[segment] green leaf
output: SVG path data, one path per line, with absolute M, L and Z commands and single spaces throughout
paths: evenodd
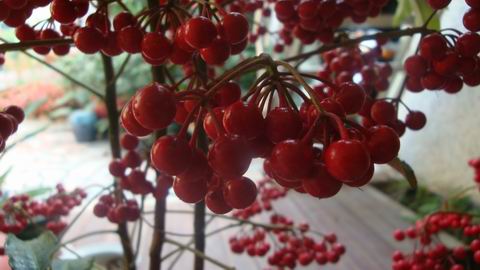
M 12 167 L 10 167 L 1 175 L 0 176 L 0 189 L 1 187 L 5 181 L 8 175 L 12 169 Z
M 398 5 L 392 20 L 392 26 L 396 27 L 400 26 L 404 21 L 412 17 L 414 18 L 415 24 L 418 27 L 423 25 L 434 11 L 432 9 L 425 0 L 401 0 L 403 1 L 398 1 Z M 440 28 L 440 19 L 437 13 L 430 21 L 428 25 L 428 29 L 439 30 Z
M 401 1 L 398 1 L 398 4 L 394 15 L 392 21 L 392 26 L 397 27 L 410 16 L 412 15 L 412 9 L 409 1 L 405 0 Z
M 432 14 L 434 11 L 426 1 L 422 0 L 414 0 L 412 4 L 413 8 L 414 16 L 416 25 L 419 26 L 423 25 Z M 432 18 L 427 26 L 430 29 L 436 30 L 440 30 L 440 20 L 438 14 L 435 14 L 433 18 Z
M 405 162 L 401 160 L 398 157 L 388 163 L 389 166 L 396 170 L 405 177 L 408 182 L 412 188 L 417 188 L 417 179 L 413 170 L 410 165 Z
M 33 198 L 33 197 L 37 197 L 50 192 L 52 189 L 53 188 L 45 187 L 39 187 L 41 188 L 36 188 L 29 190 L 25 192 L 24 193 L 28 195 Z
M 83 259 L 67 260 L 54 260 L 52 263 L 52 270 L 89 270 L 94 269 L 94 261 L 95 260 L 91 259 L 81 258 Z
M 5 245 L 6 253 L 9 258 L 9 263 L 12 268 L 16 270 L 47 270 L 50 266 L 52 256 L 57 248 L 57 239 L 52 232 L 45 232 L 37 238 L 27 241 L 22 241 L 12 234 L 8 234 L 7 240 Z

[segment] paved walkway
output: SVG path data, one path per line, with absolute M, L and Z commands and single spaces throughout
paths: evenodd
M 28 120 L 20 125 L 19 130 L 6 144 L 10 144 L 47 125 L 47 129 L 33 137 L 18 144 L 5 154 L 0 163 L 0 174 L 11 168 L 4 187 L 8 190 L 20 191 L 40 186 L 53 186 L 61 181 L 67 188 L 84 187 L 94 183 L 99 184 L 107 184 L 111 180 L 107 170 L 110 159 L 109 147 L 107 141 L 99 141 L 91 143 L 77 143 L 68 123 L 60 122 L 50 124 L 46 121 L 36 121 Z

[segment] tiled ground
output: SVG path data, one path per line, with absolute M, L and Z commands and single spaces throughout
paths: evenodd
M 107 141 L 99 141 L 91 143 L 77 143 L 68 123 L 62 122 L 50 124 L 46 121 L 25 121 L 20 127 L 19 131 L 7 142 L 10 144 L 45 125 L 49 125 L 47 129 L 33 137 L 18 144 L 5 154 L 0 163 L 0 174 L 11 168 L 3 188 L 9 190 L 20 191 L 40 186 L 53 186 L 59 182 L 63 182 L 66 187 L 83 187 L 93 184 L 107 184 L 111 181 L 107 169 L 110 158 L 108 145 Z

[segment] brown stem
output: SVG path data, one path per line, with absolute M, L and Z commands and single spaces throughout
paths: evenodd
M 160 270 L 162 265 L 161 255 L 165 241 L 165 234 L 166 212 L 166 197 L 156 200 L 154 212 L 154 220 L 152 236 L 149 253 L 150 259 L 149 270 Z M 152 67 L 152 74 L 154 81 L 159 82 L 163 82 L 164 78 L 163 69 L 159 67 Z M 166 133 L 162 132 L 155 137 L 163 136 Z
M 49 39 L 39 40 L 23 41 L 15 43 L 6 43 L 0 44 L 0 52 L 15 51 L 23 50 L 38 46 L 47 46 L 62 45 L 69 44 L 73 43 L 73 39 L 66 39 L 62 38 L 60 39 Z
M 205 219 L 205 204 L 203 201 L 195 204 L 194 215 L 194 243 L 195 249 L 201 253 L 205 253 L 205 226 L 206 228 Z M 208 80 L 207 67 L 204 61 L 197 57 L 195 64 L 196 71 L 202 81 L 205 86 Z M 203 129 L 202 125 L 195 126 L 198 133 L 198 143 L 197 147 L 206 153 L 208 150 L 208 141 L 205 133 Z M 194 270 L 204 270 L 204 257 L 198 255 L 198 253 L 195 253 L 194 262 Z
M 342 47 L 346 47 L 368 40 L 387 38 L 389 39 L 394 38 L 405 36 L 410 36 L 419 33 L 430 33 L 435 31 L 427 28 L 423 26 L 421 27 L 416 27 L 391 31 L 383 32 L 369 35 L 365 35 L 361 37 L 357 38 L 330 44 L 326 44 L 314 50 L 291 57 L 282 60 L 287 62 L 305 59 L 323 52 L 329 51 L 336 48 Z
M 154 212 L 154 222 L 152 236 L 149 253 L 150 261 L 149 270 L 160 270 L 162 266 L 162 261 L 161 256 L 165 240 L 166 207 L 166 198 L 165 197 L 156 200 Z M 154 82 L 163 83 L 165 80 L 164 66 L 156 66 L 151 68 L 152 78 Z M 156 31 L 157 23 L 159 19 L 158 14 L 157 14 L 152 17 L 150 24 L 151 31 Z M 148 0 L 148 5 L 150 9 L 158 8 L 159 4 L 158 0 Z M 164 134 L 164 132 L 161 134 L 156 134 L 158 137 Z
M 110 146 L 113 158 L 121 158 L 121 150 L 119 140 L 119 114 L 116 103 L 117 98 L 116 95 L 116 83 L 110 83 L 115 77 L 112 59 L 102 53 L 102 60 L 104 69 L 106 86 L 105 97 L 105 102 L 108 114 L 109 130 L 109 136 Z M 125 264 L 125 269 L 132 270 L 136 270 L 134 253 L 132 247 L 131 241 L 128 234 L 127 223 L 120 223 L 118 226 L 118 234 L 120 238 L 124 254 Z M 121 190 L 116 189 L 115 196 L 121 196 Z
M 194 212 L 194 237 L 195 249 L 203 253 L 205 250 L 205 204 L 202 200 L 202 202 L 196 204 Z M 194 261 L 194 270 L 204 270 L 204 258 L 196 255 Z
M 151 242 L 149 255 L 150 257 L 150 270 L 160 270 L 162 261 L 161 258 L 162 251 L 165 240 L 165 223 L 166 201 L 166 197 L 156 200 L 154 214 L 154 229 L 152 234 L 152 238 Z

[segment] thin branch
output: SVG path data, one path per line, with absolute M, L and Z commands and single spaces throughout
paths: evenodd
M 41 46 L 47 46 L 64 45 L 73 43 L 73 39 L 66 39 L 63 38 L 59 39 L 47 39 L 39 40 L 23 41 L 14 43 L 10 43 L 2 39 L 0 39 L 6 43 L 0 44 L 0 52 L 15 51 L 20 51 L 34 47 Z
M 68 245 L 69 244 L 80 240 L 86 238 L 91 237 L 96 235 L 107 234 L 114 234 L 119 233 L 115 230 L 99 230 L 101 231 L 96 231 L 87 233 L 73 238 L 68 240 L 63 243 L 62 242 L 62 246 Z
M 291 57 L 284 59 L 283 61 L 287 62 L 300 60 L 328 51 L 341 47 L 347 47 L 367 40 L 371 40 L 387 38 L 396 38 L 404 36 L 411 36 L 418 33 L 430 33 L 435 31 L 422 26 L 423 27 L 416 27 L 403 29 L 392 31 L 387 31 L 369 35 L 365 35 L 361 37 L 330 44 L 326 44 L 314 50 Z
M 108 186 L 103 188 L 90 199 L 83 207 L 80 211 L 58 237 L 60 239 L 64 238 L 63 237 L 68 231 L 76 222 L 80 217 L 86 210 L 90 204 L 94 202 L 98 197 L 104 193 L 104 191 L 108 190 L 112 185 L 110 185 Z
M 20 51 L 20 52 L 37 61 L 47 67 L 51 69 L 64 77 L 68 80 L 77 85 L 83 88 L 92 94 L 96 96 L 102 100 L 104 99 L 103 95 L 101 94 L 91 87 L 76 79 L 67 73 L 49 63 L 38 57 L 30 53 L 23 50 Z M 8 41 L 0 37 L 0 41 L 7 42 L 9 42 Z
M 114 84 L 116 83 L 119 78 L 123 73 L 127 65 L 131 58 L 131 54 L 127 54 L 127 55 L 125 59 L 122 63 L 118 71 L 112 80 L 108 83 L 109 85 Z
M 181 248 L 182 249 L 187 250 L 195 254 L 196 257 L 199 257 L 212 263 L 223 269 L 232 270 L 236 269 L 223 263 L 218 260 L 206 255 L 206 254 L 188 246 L 188 245 L 179 242 L 169 238 L 165 238 L 165 242 L 168 243 L 175 245 Z
M 117 91 L 115 83 L 109 84 L 113 79 L 115 75 L 112 58 L 104 54 L 101 54 L 105 79 L 105 104 L 107 108 L 109 128 L 109 139 L 112 158 L 121 158 L 121 149 L 119 139 L 120 128 L 119 127 L 119 114 L 117 106 Z M 129 270 L 136 270 L 135 258 L 130 237 L 129 238 L 127 223 L 123 221 L 123 223 L 118 224 L 118 233 L 121 243 L 124 255 L 125 263 L 125 268 Z M 121 199 L 123 195 L 122 190 L 118 188 L 116 180 L 114 180 L 115 195 L 116 199 Z

